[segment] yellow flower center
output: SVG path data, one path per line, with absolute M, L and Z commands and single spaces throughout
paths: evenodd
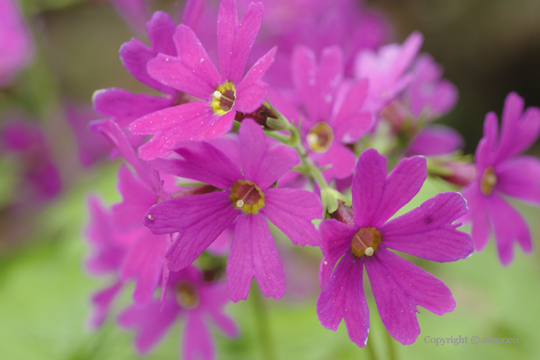
M 324 122 L 320 122 L 313 126 L 308 133 L 306 139 L 309 147 L 312 151 L 322 153 L 327 151 L 331 144 L 333 140 L 334 136 L 332 128 L 328 124 Z
M 377 229 L 370 227 L 359 229 L 351 241 L 351 248 L 353 255 L 359 258 L 365 255 L 369 257 L 373 255 L 377 251 L 378 247 L 382 240 L 381 234 Z
M 213 100 L 209 103 L 214 112 L 218 115 L 223 115 L 229 112 L 232 108 L 234 104 L 236 97 L 236 92 L 234 84 L 232 82 L 227 81 L 223 84 L 219 85 L 213 94 Z
M 181 307 L 185 309 L 192 310 L 198 307 L 200 303 L 199 295 L 197 290 L 193 284 L 186 282 L 181 282 L 176 284 L 174 288 L 175 293 L 177 302 Z
M 481 192 L 488 197 L 492 192 L 497 183 L 497 177 L 495 174 L 493 167 L 489 167 L 487 168 L 486 168 L 483 174 L 480 183 Z
M 257 214 L 259 210 L 265 206 L 265 198 L 264 194 L 258 186 L 251 182 L 243 180 L 239 180 L 233 185 L 231 189 L 231 193 L 229 197 L 232 203 L 236 209 L 241 209 L 244 213 L 249 214 Z

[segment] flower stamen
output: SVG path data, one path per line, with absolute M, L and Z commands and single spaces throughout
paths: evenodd
M 223 84 L 219 85 L 213 94 L 213 100 L 209 103 L 214 112 L 218 115 L 223 115 L 231 111 L 236 99 L 236 92 L 234 84 L 232 82 L 227 81 Z
M 495 174 L 493 167 L 490 167 L 486 168 L 482 176 L 480 183 L 481 192 L 486 196 L 489 196 L 492 192 L 497 183 L 497 177 Z
M 239 180 L 232 186 L 231 190 L 231 194 L 229 197 L 232 202 L 237 209 L 241 209 L 244 213 L 249 214 L 257 214 L 259 210 L 265 206 L 265 198 L 264 194 L 258 186 L 253 183 L 249 181 L 243 180 Z
M 177 302 L 181 307 L 185 309 L 192 310 L 198 307 L 200 303 L 200 298 L 198 292 L 196 288 L 193 284 L 186 282 L 181 282 L 176 284 L 174 288 L 175 293 Z
M 311 128 L 306 137 L 307 142 L 309 147 L 312 151 L 322 153 L 327 151 L 333 141 L 334 135 L 332 128 L 325 122 L 320 122 Z
M 354 256 L 359 258 L 365 255 L 366 256 L 371 257 L 377 251 L 378 247 L 382 240 L 381 234 L 377 229 L 370 227 L 359 229 L 351 241 L 351 250 Z

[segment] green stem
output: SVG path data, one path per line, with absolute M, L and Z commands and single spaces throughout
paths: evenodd
M 307 151 L 303 145 L 299 129 L 294 126 L 291 122 L 282 115 L 274 108 L 270 104 L 270 108 L 279 120 L 280 126 L 289 133 L 288 137 L 278 133 L 267 130 L 266 134 L 276 139 L 286 145 L 296 150 L 301 160 L 303 172 L 309 176 L 318 186 L 321 192 L 322 201 L 326 211 L 332 212 L 336 210 L 338 205 L 337 199 L 343 199 L 346 203 L 348 200 L 335 190 L 330 187 L 323 176 L 321 171 L 308 155 Z
M 390 334 L 386 331 L 385 330 L 386 335 L 388 354 L 388 359 L 391 360 L 397 360 L 397 355 L 395 346 L 394 341 L 395 341 Z
M 265 134 L 270 137 L 274 138 L 281 142 L 285 144 L 288 144 L 290 141 L 290 139 L 278 133 L 271 131 L 265 131 Z
M 261 295 L 258 285 L 252 287 L 250 294 L 252 295 L 251 301 L 252 300 L 255 315 L 257 330 L 259 341 L 263 355 L 263 360 L 275 360 L 276 358 L 274 353 L 274 349 L 272 345 L 272 341 L 270 333 L 267 308 L 266 308 L 263 297 Z
M 378 360 L 378 358 L 375 352 L 375 350 L 372 343 L 371 339 L 368 338 L 367 345 L 366 343 L 366 348 L 370 356 L 371 360 Z
M 291 140 L 295 141 L 292 145 L 299 155 L 304 168 L 308 169 L 309 174 L 312 178 L 317 184 L 321 190 L 328 188 L 329 186 L 328 184 L 322 175 L 321 171 L 318 168 L 308 156 L 306 150 L 303 146 L 300 135 L 297 130 L 291 125 L 288 131 L 291 135 Z

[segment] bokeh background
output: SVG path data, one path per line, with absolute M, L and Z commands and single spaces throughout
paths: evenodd
M 0 153 L 0 359 L 131 359 L 137 357 L 132 344 L 134 335 L 115 327 L 113 316 L 100 331 L 91 331 L 87 323 L 92 292 L 105 285 L 107 280 L 92 278 L 83 267 L 89 250 L 83 234 L 88 214 L 85 200 L 93 192 L 110 204 L 121 200 L 115 189 L 118 161 L 104 161 L 85 169 L 78 162 L 75 139 L 68 124 L 65 110 L 67 105 L 81 109 L 90 109 L 92 93 L 97 89 L 117 87 L 136 92 L 150 91 L 129 75 L 117 57 L 120 45 L 135 36 L 132 30 L 106 1 L 58 0 L 23 0 L 22 6 L 35 40 L 35 56 L 31 65 L 20 74 L 13 86 L 0 91 L 0 123 L 16 111 L 43 127 L 63 182 L 61 195 L 46 204 L 30 204 L 21 209 L 9 205 L 18 197 L 15 159 Z M 540 106 L 540 3 L 535 0 L 368 0 L 366 5 L 383 13 L 394 28 L 393 40 L 401 42 L 411 31 L 418 30 L 426 37 L 422 51 L 430 53 L 445 69 L 445 77 L 456 85 L 460 93 L 458 105 L 441 121 L 460 130 L 466 140 L 466 152 L 473 153 L 481 134 L 484 116 L 489 111 L 501 112 L 504 99 L 511 90 L 525 98 L 527 106 Z M 422 332 L 414 345 L 402 346 L 393 341 L 391 348 L 372 299 L 369 298 L 372 326 L 370 336 L 377 359 L 385 359 L 395 350 L 398 359 L 480 359 L 537 359 L 540 353 L 539 336 L 540 256 L 537 251 L 526 257 L 518 250 L 515 261 L 506 269 L 499 264 L 494 247 L 491 243 L 485 251 L 457 263 L 443 264 L 415 261 L 446 283 L 452 291 L 458 304 L 455 311 L 440 317 L 422 309 L 418 317 Z M 373 355 L 350 342 L 342 325 L 337 333 L 323 329 L 316 317 L 318 250 L 289 249 L 286 241 L 278 241 L 288 254 L 285 260 L 289 293 L 281 301 L 267 300 L 271 340 L 278 359 L 371 359 Z M 239 339 L 229 340 L 214 332 L 217 342 L 219 359 L 261 359 L 252 301 L 248 300 L 228 307 L 242 330 Z M 518 344 L 468 344 L 436 346 L 423 340 L 427 337 L 469 337 L 475 335 L 484 338 L 518 338 Z M 173 359 L 178 357 L 182 323 L 177 325 L 154 351 L 147 355 L 147 359 Z M 452 189 L 442 182 L 430 180 L 408 209 L 439 192 Z M 535 248 L 540 240 L 540 210 L 517 204 L 524 213 L 535 235 Z M 183 4 L 173 1 L 152 1 L 152 7 L 178 14 Z M 538 144 L 528 152 L 539 156 Z M 129 291 L 123 300 L 128 303 Z M 366 293 L 371 294 L 366 281 Z

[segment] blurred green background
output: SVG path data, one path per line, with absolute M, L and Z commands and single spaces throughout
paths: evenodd
M 106 1 L 58 0 L 26 0 L 23 5 L 38 46 L 36 62 L 21 74 L 16 86 L 0 95 L 0 113 L 16 108 L 42 123 L 49 138 L 65 184 L 63 195 L 45 208 L 22 214 L 14 214 L 3 207 L 13 195 L 9 161 L 0 160 L 0 341 L 0 359 L 131 359 L 137 356 L 132 346 L 133 334 L 120 330 L 111 318 L 102 330 L 92 333 L 87 325 L 91 294 L 107 284 L 107 280 L 91 278 L 83 268 L 88 249 L 83 234 L 87 217 L 86 202 L 89 193 L 98 193 L 109 204 L 120 200 L 115 188 L 118 161 L 83 170 L 77 160 L 75 144 L 61 111 L 61 101 L 67 99 L 90 106 L 91 95 L 96 89 L 118 87 L 141 93 L 149 91 L 126 72 L 118 58 L 118 47 L 134 35 Z M 460 91 L 460 100 L 455 110 L 442 121 L 458 128 L 466 137 L 468 153 L 473 151 L 480 136 L 483 119 L 488 110 L 500 113 L 507 92 L 517 91 L 529 105 L 540 106 L 540 4 L 534 0 L 501 1 L 497 0 L 372 0 L 367 3 L 385 13 L 395 28 L 395 39 L 401 42 L 412 30 L 419 30 L 426 36 L 423 51 L 431 53 L 445 68 L 445 77 L 454 82 Z M 414 345 L 402 346 L 393 341 L 392 346 L 400 359 L 474 359 L 485 358 L 508 359 L 537 359 L 540 353 L 539 336 L 540 260 L 538 252 L 526 257 L 518 249 L 515 261 L 505 269 L 499 264 L 494 247 L 491 243 L 485 251 L 457 263 L 442 264 L 415 261 L 446 283 L 453 293 L 458 305 L 453 312 L 440 317 L 422 309 L 418 317 L 422 332 Z M 348 338 L 343 323 L 337 333 L 324 329 L 318 322 L 315 311 L 318 252 L 297 250 L 299 259 L 283 260 L 289 268 L 287 279 L 291 293 L 279 301 L 267 300 L 272 342 L 278 359 L 371 359 L 368 350 L 357 348 Z M 240 337 L 232 341 L 215 332 L 219 359 L 262 359 L 258 345 L 253 305 L 250 300 L 227 307 L 242 329 Z M 518 344 L 466 344 L 437 346 L 423 341 L 425 337 L 468 336 L 518 338 Z M 370 298 L 372 328 L 369 336 L 378 359 L 385 359 L 389 354 L 387 337 Z M 178 357 L 182 323 L 179 323 L 147 359 L 173 359 Z M 408 208 L 412 207 L 438 192 L 451 190 L 442 182 L 430 181 Z M 525 215 L 537 240 L 540 236 L 539 209 L 518 205 Z M 156 8 L 177 10 L 181 6 L 172 1 L 156 1 Z M 371 293 L 366 277 L 366 294 Z M 127 291 L 122 304 L 130 299 Z M 537 147 L 529 151 L 538 155 Z M 285 240 L 280 245 L 288 249 Z

